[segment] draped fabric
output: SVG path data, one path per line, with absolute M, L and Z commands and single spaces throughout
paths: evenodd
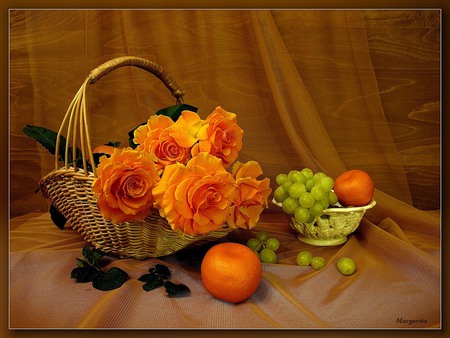
M 208 322 L 181 320 L 166 321 L 166 326 L 232 327 L 401 327 L 396 318 L 423 320 L 419 327 L 440 327 L 440 83 L 440 12 L 435 10 L 81 10 L 11 10 L 10 16 L 10 214 L 17 227 L 11 228 L 11 313 L 13 326 L 77 327 L 140 327 L 155 324 L 158 320 L 133 316 L 143 304 L 135 284 L 110 294 L 97 294 L 97 300 L 79 300 L 80 312 L 76 318 L 43 317 L 36 308 L 28 308 L 27 316 L 18 317 L 26 305 L 21 291 L 28 266 L 41 262 L 45 267 L 33 269 L 33 278 L 60 280 L 59 299 L 67 291 L 74 300 L 78 296 L 64 276 L 83 244 L 75 232 L 58 233 L 48 217 L 46 200 L 35 190 L 41 177 L 54 168 L 53 155 L 21 132 L 26 123 L 57 130 L 73 97 L 90 71 L 106 61 L 124 55 L 140 56 L 160 64 L 186 93 L 185 102 L 199 108 L 199 114 L 205 117 L 218 105 L 236 114 L 244 133 L 244 143 L 239 160 L 257 160 L 274 188 L 276 174 L 306 167 L 336 177 L 345 170 L 356 168 L 369 172 L 375 184 L 377 206 L 368 211 L 360 227 L 346 244 L 336 247 L 311 247 L 298 241 L 279 208 L 272 205 L 263 214 L 261 223 L 253 232 L 263 228 L 277 234 L 282 240 L 279 265 L 266 267 L 262 289 L 247 303 L 233 310 L 210 299 L 202 290 L 197 269 L 191 269 L 178 257 L 166 258 L 181 275 L 192 280 L 195 292 L 188 304 L 199 299 L 212 311 Z M 119 68 L 88 88 L 88 107 L 91 142 L 96 145 L 118 140 L 127 145 L 127 133 L 159 109 L 174 103 L 168 91 L 157 78 L 137 68 Z M 311 250 L 330 261 L 327 270 L 312 274 L 295 266 L 295 255 L 302 249 Z M 332 261 L 342 254 L 355 256 L 362 267 L 355 279 L 340 280 L 335 274 Z M 134 306 L 119 318 L 113 312 L 130 293 Z M 144 263 L 127 260 L 116 263 L 135 272 L 143 268 Z M 232 233 L 228 240 L 244 241 L 252 232 Z M 277 301 L 290 305 L 285 312 L 274 308 L 268 313 Z M 42 301 L 46 293 L 36 291 L 35 301 Z M 50 278 L 42 272 L 60 271 Z M 253 319 L 245 324 L 242 316 Z M 43 232 L 32 227 L 41 224 Z M 180 308 L 180 315 L 186 315 L 186 309 Z M 298 315 L 301 321 L 289 322 Z M 349 298 L 361 300 L 350 304 Z

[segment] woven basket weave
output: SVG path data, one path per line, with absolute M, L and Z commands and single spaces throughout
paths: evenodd
M 87 162 L 94 163 L 87 121 L 86 102 L 86 90 L 89 85 L 94 83 L 113 70 L 125 66 L 133 66 L 146 70 L 161 80 L 175 98 L 177 104 L 182 103 L 182 97 L 184 93 L 165 70 L 157 64 L 148 60 L 130 56 L 112 59 L 98 67 L 91 72 L 72 101 L 59 129 L 57 138 L 56 149 L 60 147 L 62 131 L 67 128 L 64 166 L 60 167 L 59 154 L 55 153 L 55 169 L 41 179 L 40 186 L 44 196 L 49 199 L 50 203 L 64 216 L 73 228 L 80 233 L 87 242 L 106 253 L 123 257 L 132 257 L 140 259 L 170 255 L 182 249 L 214 241 L 228 234 L 232 229 L 226 226 L 205 235 L 188 235 L 178 233 L 172 230 L 166 219 L 160 217 L 158 209 L 153 209 L 147 217 L 141 222 L 128 222 L 120 224 L 113 224 L 108 220 L 104 219 L 97 207 L 97 201 L 92 192 L 92 184 L 96 174 L 94 166 L 92 172 L 68 164 L 70 146 L 74 152 L 78 145 L 82 153 L 83 168 L 87 168 Z
M 373 200 L 365 206 L 357 207 L 333 207 L 325 209 L 320 217 L 316 217 L 314 221 L 310 223 L 301 223 L 289 214 L 289 224 L 298 234 L 298 238 L 299 240 L 308 244 L 320 246 L 326 246 L 339 245 L 346 242 L 349 235 L 357 229 L 364 215 L 367 210 L 373 208 L 376 204 L 375 200 Z M 281 204 L 273 200 L 273 203 L 281 207 Z

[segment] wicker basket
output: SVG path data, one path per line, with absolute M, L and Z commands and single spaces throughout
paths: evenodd
M 300 223 L 293 217 L 289 215 L 289 224 L 298 234 L 298 239 L 303 242 L 308 244 L 320 246 L 331 246 L 343 244 L 347 241 L 349 235 L 357 229 L 367 209 L 373 208 L 376 204 L 375 200 L 372 200 L 369 204 L 359 207 L 345 207 L 339 206 L 325 209 L 320 217 L 316 217 L 314 221 L 310 223 Z M 273 200 L 273 203 L 281 207 L 281 204 Z
M 170 255 L 182 249 L 214 241 L 228 234 L 232 229 L 226 226 L 205 235 L 187 235 L 174 232 L 166 220 L 159 216 L 159 211 L 154 208 L 142 222 L 132 222 L 120 224 L 114 224 L 103 218 L 97 207 L 97 201 L 92 192 L 92 183 L 97 174 L 93 165 L 93 172 L 89 172 L 75 166 L 69 166 L 68 159 L 70 146 L 75 150 L 78 146 L 82 153 L 83 168 L 87 168 L 87 162 L 94 163 L 87 122 L 86 105 L 86 88 L 114 69 L 125 66 L 133 66 L 146 70 L 162 81 L 176 99 L 177 104 L 182 103 L 182 97 L 184 93 L 165 70 L 157 64 L 145 59 L 127 56 L 118 58 L 108 61 L 91 72 L 74 98 L 61 124 L 57 138 L 56 149 L 59 149 L 62 131 L 67 127 L 67 138 L 65 150 L 65 161 L 64 166 L 60 168 L 59 153 L 55 153 L 55 169 L 40 180 L 40 187 L 44 195 L 50 202 L 68 221 L 73 229 L 77 230 L 87 242 L 106 253 L 122 257 L 132 257 L 140 259 Z

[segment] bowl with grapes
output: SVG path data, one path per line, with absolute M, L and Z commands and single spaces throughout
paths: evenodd
M 297 232 L 299 240 L 310 245 L 323 246 L 331 246 L 343 244 L 347 241 L 349 235 L 353 233 L 358 227 L 364 215 L 367 210 L 373 208 L 377 203 L 372 199 L 367 205 L 355 207 L 345 207 L 337 203 L 323 210 L 322 214 L 314 217 L 306 222 L 300 222 L 292 215 L 288 215 L 289 223 L 293 230 Z M 282 208 L 282 204 L 273 199 L 272 203 Z

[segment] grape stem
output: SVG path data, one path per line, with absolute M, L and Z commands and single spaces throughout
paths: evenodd
M 257 252 L 259 252 L 261 248 L 262 248 L 266 247 L 264 245 L 264 241 L 260 241 L 260 242 L 257 247 L 256 247 L 254 251 Z

